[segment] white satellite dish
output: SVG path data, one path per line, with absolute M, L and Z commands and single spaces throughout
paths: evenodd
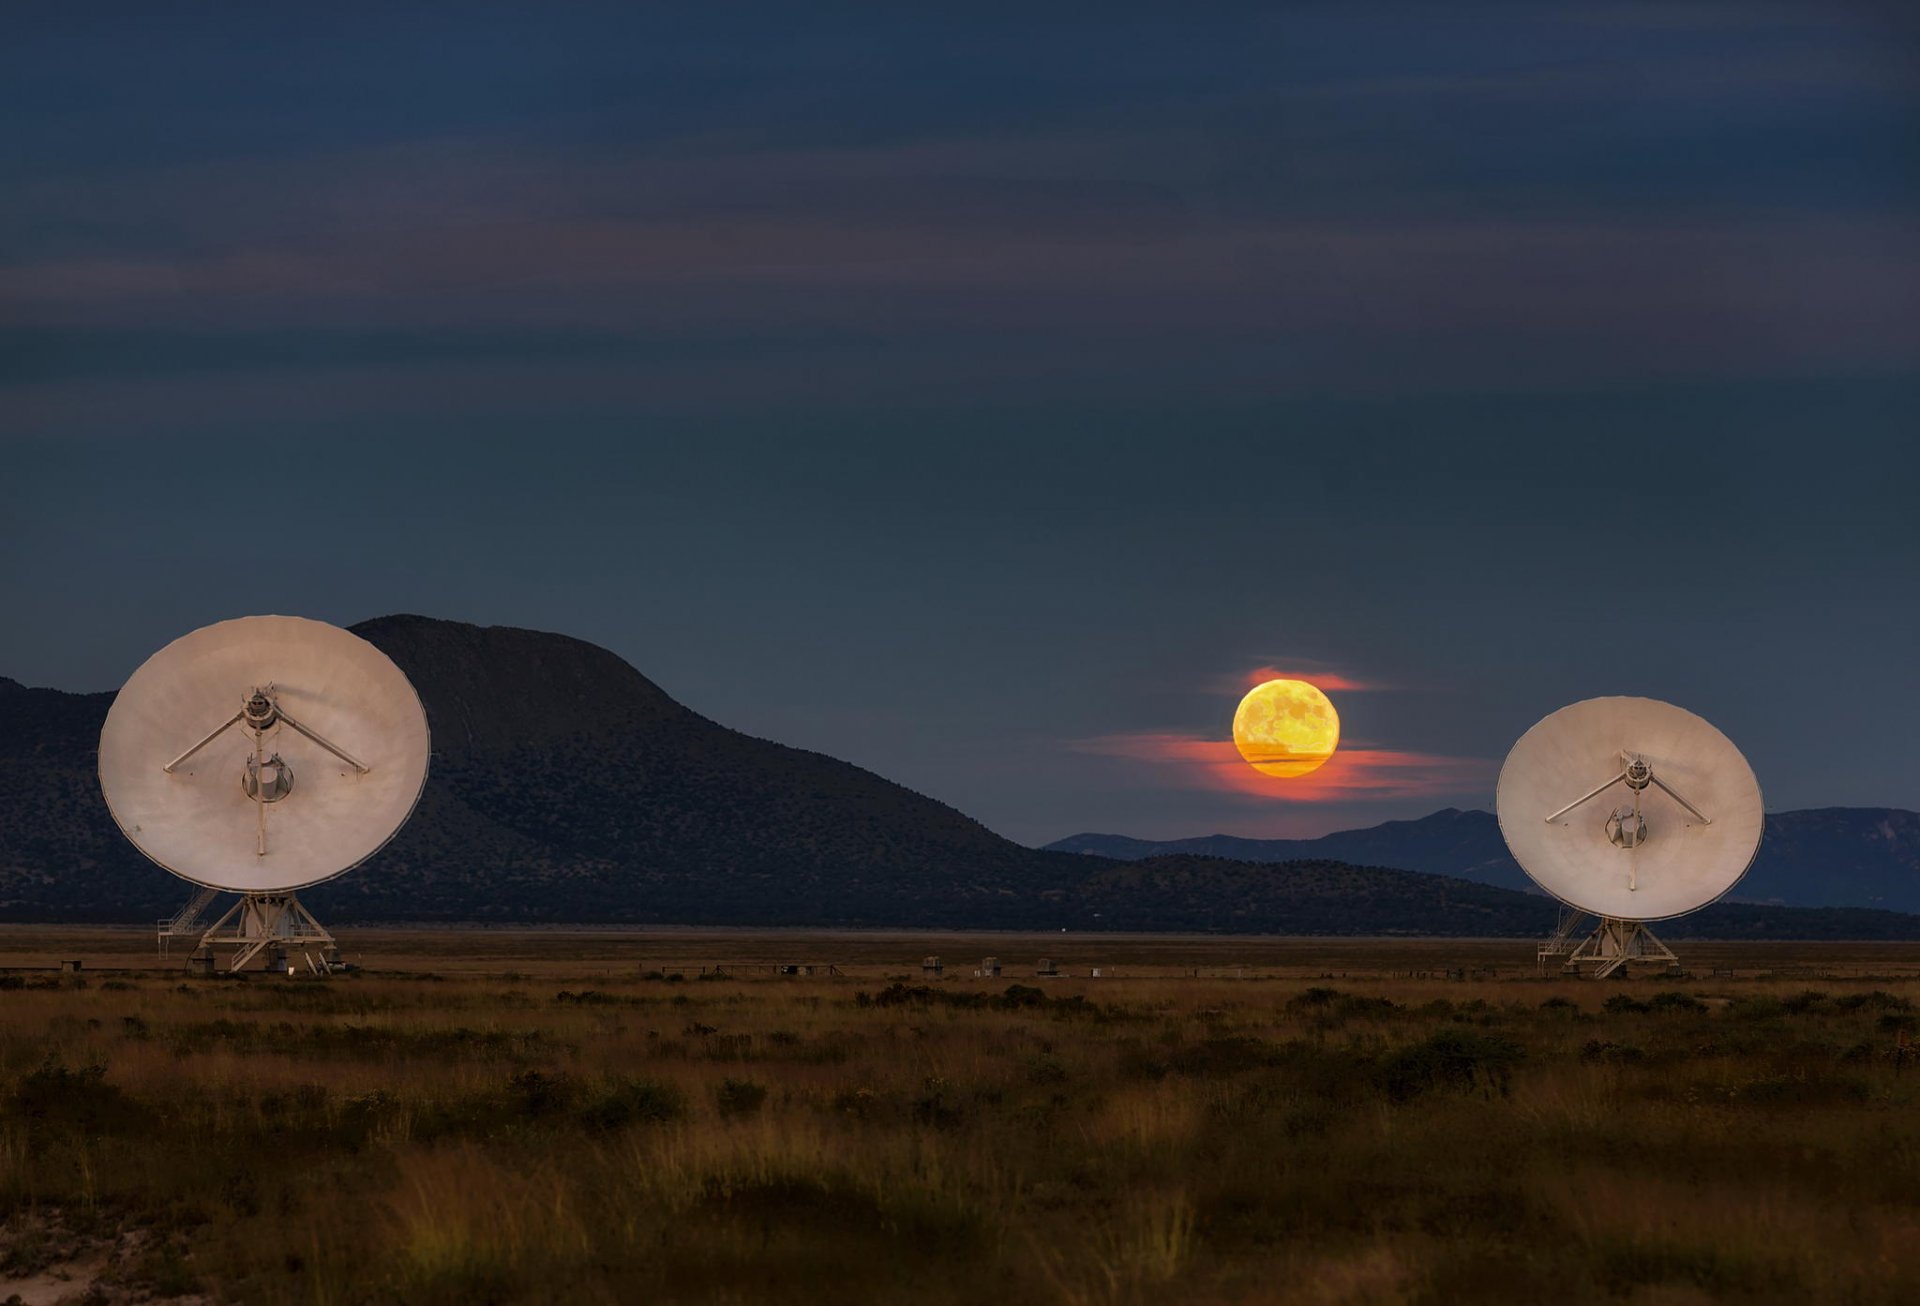
M 1599 975 L 1610 974 L 1632 960 L 1677 960 L 1644 924 L 1686 914 L 1721 898 L 1742 878 L 1756 856 L 1765 823 L 1761 793 L 1752 769 L 1729 739 L 1704 719 L 1666 702 L 1636 697 L 1601 697 L 1575 703 L 1546 716 L 1520 738 L 1503 764 L 1496 795 L 1496 813 L 1508 847 L 1529 878 L 1573 910 L 1540 956 L 1568 953 L 1568 967 L 1597 962 Z M 1600 917 L 1600 926 L 1576 948 L 1572 938 L 1586 914 Z
M 186 911 L 162 925 L 162 937 L 192 932 L 203 909 L 222 891 L 240 893 L 241 901 L 204 933 L 194 959 L 209 970 L 215 944 L 237 943 L 234 971 L 271 948 L 270 962 L 282 963 L 289 944 L 322 943 L 324 963 L 333 959 L 332 938 L 299 903 L 295 892 L 352 870 L 385 845 L 411 815 L 425 784 L 430 739 L 424 709 L 406 675 L 377 648 L 343 629 L 301 617 L 255 616 L 220 622 L 187 634 L 154 654 L 127 680 L 108 713 L 99 742 L 99 779 L 107 805 L 123 832 L 152 861 L 203 889 Z

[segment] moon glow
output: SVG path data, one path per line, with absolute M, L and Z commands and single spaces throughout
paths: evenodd
M 1333 756 L 1339 741 L 1339 717 L 1330 700 L 1318 687 L 1301 680 L 1279 679 L 1264 682 L 1248 692 L 1237 707 L 1233 723 L 1234 743 L 1245 760 L 1263 774 L 1278 777 L 1296 777 L 1316 770 Z

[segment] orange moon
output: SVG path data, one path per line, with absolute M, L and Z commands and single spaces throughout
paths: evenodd
M 1248 692 L 1237 707 L 1233 723 L 1234 743 L 1245 760 L 1263 774 L 1278 777 L 1293 777 L 1310 773 L 1326 763 L 1338 748 L 1339 716 L 1328 698 L 1318 687 L 1301 680 L 1278 679 L 1264 682 Z

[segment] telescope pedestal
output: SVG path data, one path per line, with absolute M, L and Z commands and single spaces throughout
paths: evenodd
M 1584 966 L 1592 966 L 1592 978 L 1606 978 L 1622 970 L 1631 962 L 1655 961 L 1664 963 L 1668 969 L 1678 969 L 1678 958 L 1650 929 L 1645 922 L 1608 917 L 1603 917 L 1595 928 L 1570 955 L 1564 967 L 1573 973 Z
M 214 969 L 214 948 L 233 945 L 236 949 L 226 968 L 230 974 L 242 970 L 256 958 L 265 953 L 267 969 L 290 972 L 290 952 L 299 951 L 311 972 L 329 973 L 339 958 L 334 937 L 310 913 L 293 892 L 245 894 L 203 934 L 190 962 L 194 969 L 209 972 Z M 317 961 L 312 950 L 320 952 Z

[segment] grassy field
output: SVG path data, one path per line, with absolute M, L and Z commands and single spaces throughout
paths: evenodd
M 1920 1060 L 1897 1050 L 1920 1039 L 1920 946 L 1690 945 L 1691 977 L 1606 983 L 1536 978 L 1525 942 L 502 932 L 356 932 L 344 942 L 366 969 L 334 980 L 187 978 L 178 959 L 157 969 L 150 935 L 11 927 L 0 932 L 1 1301 L 189 1296 L 255 1303 L 562 1301 L 1086 1302 L 1920 1301 Z M 1073 978 L 1033 978 L 1040 955 L 1059 958 Z M 988 953 L 1008 963 L 997 980 L 970 975 Z M 924 953 L 946 957 L 944 977 L 921 976 Z M 79 976 L 34 968 L 84 957 Z M 779 962 L 817 964 L 813 975 L 779 975 Z

